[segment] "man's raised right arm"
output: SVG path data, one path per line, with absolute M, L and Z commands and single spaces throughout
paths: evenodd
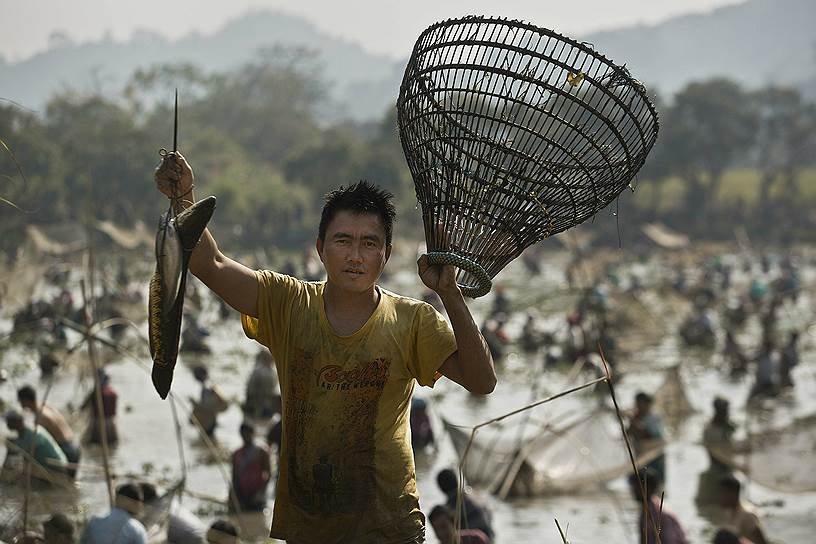
M 226 256 L 219 250 L 216 241 L 207 228 L 191 254 L 189 270 L 229 305 L 241 313 L 258 318 L 257 300 L 258 294 L 258 281 L 253 270 Z M 195 201 L 194 190 L 194 176 L 190 166 L 181 154 L 168 155 L 156 171 L 154 176 L 159 190 L 169 197 L 178 196 L 174 201 L 177 213 L 192 205 Z

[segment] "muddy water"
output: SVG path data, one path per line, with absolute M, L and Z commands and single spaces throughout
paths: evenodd
M 797 416 L 816 412 L 816 338 L 811 334 L 803 336 L 802 364 L 795 369 L 796 391 L 750 415 L 743 409 L 751 380 L 733 382 L 717 369 L 719 357 L 680 348 L 675 332 L 688 307 L 647 287 L 669 268 L 653 262 L 624 266 L 642 276 L 647 289 L 632 306 L 639 309 L 638 320 L 618 338 L 632 352 L 619 366 L 625 377 L 618 387 L 619 400 L 628 407 L 636 390 L 654 391 L 663 381 L 666 368 L 682 363 L 682 380 L 696 411 L 672 430 L 668 452 L 668 478 L 665 503 L 681 520 L 692 542 L 709 542 L 713 526 L 701 516 L 694 504 L 698 475 L 708 464 L 707 454 L 698 442 L 715 394 L 732 398 L 732 415 L 740 427 L 781 424 Z M 187 487 L 195 496 L 184 496 L 183 505 L 208 520 L 225 514 L 227 464 L 222 460 L 241 443 L 237 432 L 242 416 L 238 404 L 258 346 L 244 338 L 236 315 L 223 324 L 215 321 L 215 303 L 205 298 L 202 323 L 213 332 L 209 340 L 214 354 L 203 358 L 181 357 L 173 387 L 179 407 L 183 451 L 187 473 Z M 636 543 L 636 507 L 622 478 L 599 490 L 572 495 L 508 501 L 482 496 L 493 512 L 498 542 L 560 542 L 553 520 L 557 518 L 573 542 Z M 135 342 L 135 357 L 117 356 L 108 369 L 120 397 L 119 422 L 121 441 L 111 452 L 111 464 L 116 475 L 147 475 L 148 479 L 173 481 L 181 475 L 179 447 L 169 402 L 160 400 L 150 384 L 146 344 Z M 438 469 L 456 465 L 457 457 L 438 420 L 440 414 L 456 424 L 473 425 L 593 377 L 587 374 L 568 385 L 563 372 L 542 372 L 540 357 L 529 359 L 511 352 L 499 369 L 500 382 L 495 393 L 487 398 L 476 398 L 444 379 L 433 389 L 418 389 L 417 394 L 430 400 L 440 441 L 438 452 L 418 456 L 417 470 L 423 510 L 427 511 L 443 499 L 433 480 Z M 545 328 L 559 328 L 574 299 L 563 284 L 562 270 L 568 255 L 549 255 L 542 275 L 531 280 L 517 262 L 511 265 L 498 279 L 518 308 L 536 310 Z M 758 505 L 769 536 L 779 542 L 807 542 L 816 528 L 816 494 L 784 494 L 749 483 L 745 496 Z M 31 520 L 41 520 L 53 510 L 68 511 L 78 520 L 108 509 L 100 449 L 85 449 L 78 490 L 36 491 L 31 499 Z M 186 418 L 187 398 L 198 393 L 189 368 L 198 361 L 207 364 L 215 381 L 235 402 L 220 419 L 217 435 L 218 453 L 208 449 Z M 38 381 L 33 350 L 21 345 L 2 354 L 2 366 L 17 369 L 12 380 L 0 386 L 0 399 L 13 405 L 15 388 L 24 383 L 36 383 L 41 394 L 47 385 Z M 49 396 L 55 406 L 78 405 L 91 385 L 72 374 L 58 377 Z M 392 264 L 386 286 L 406 294 L 419 295 L 419 286 L 409 258 Z M 780 328 L 812 323 L 813 301 L 806 291 L 796 306 L 786 306 L 780 316 Z M 595 401 L 585 394 L 577 394 L 534 410 L 530 417 L 543 419 L 566 410 L 585 408 Z M 261 541 L 270 521 L 267 516 L 244 516 L 239 520 L 248 541 Z M 22 495 L 19 487 L 1 487 L 0 519 L 5 519 L 20 507 Z M 752 347 L 756 344 L 757 326 L 751 322 L 739 340 Z M 490 295 L 471 304 L 475 314 L 483 316 L 492 301 Z M 508 325 L 510 336 L 518 334 L 524 319 L 520 313 Z M 524 414 L 506 422 L 509 437 L 518 436 L 511 428 L 529 415 Z M 814 470 L 816 461 L 802 458 L 802 470 Z M 9 330 L 8 316 L 2 316 L 0 335 Z M 803 279 L 812 289 L 816 279 L 811 271 Z M 134 341 L 147 330 L 143 324 L 140 332 L 128 333 Z M 747 277 L 736 276 L 735 282 L 747 283 Z

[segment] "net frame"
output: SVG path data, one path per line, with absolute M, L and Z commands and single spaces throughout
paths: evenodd
M 658 114 L 643 85 L 631 76 L 625 65 L 618 66 L 587 44 L 521 21 L 481 16 L 469 16 L 435 23 L 420 34 L 407 65 L 397 101 L 397 119 L 400 138 L 421 207 L 429 260 L 433 264 L 452 264 L 458 267 L 457 280 L 465 295 L 476 298 L 490 291 L 492 278 L 528 246 L 583 222 L 614 200 L 639 171 L 658 136 Z

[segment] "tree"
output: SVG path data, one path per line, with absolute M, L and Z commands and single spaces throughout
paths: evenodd
M 688 183 L 685 197 L 687 210 L 697 209 L 706 212 L 717 198 L 723 173 L 741 155 L 746 154 L 756 135 L 757 115 L 746 93 L 734 82 L 724 79 L 713 79 L 708 81 L 690 84 L 676 94 L 673 106 L 666 111 L 663 138 L 675 158 L 674 163 L 679 175 Z
M 773 87 L 768 87 L 752 94 L 751 97 L 758 115 L 758 126 L 756 152 L 756 163 L 761 174 L 760 197 L 760 205 L 767 204 L 771 199 L 771 190 L 776 181 L 781 180 L 785 185 L 785 191 L 791 201 L 795 201 L 798 194 L 798 177 L 811 151 L 816 130 L 816 117 L 814 105 L 803 103 L 798 90 Z

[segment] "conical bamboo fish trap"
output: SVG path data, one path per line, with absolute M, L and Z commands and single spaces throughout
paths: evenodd
M 422 210 L 428 253 L 431 263 L 455 264 L 460 269 L 456 277 L 466 296 L 479 297 L 490 291 L 492 278 L 529 245 L 581 223 L 614 200 L 636 175 L 658 136 L 658 115 L 642 84 L 631 77 L 626 67 L 614 64 L 589 46 L 534 25 L 504 19 L 472 16 L 433 24 L 420 35 L 406 68 L 397 104 L 400 137 Z

